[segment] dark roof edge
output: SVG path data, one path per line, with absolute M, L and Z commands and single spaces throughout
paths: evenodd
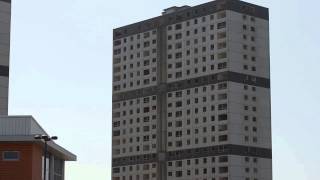
M 192 7 L 179 11 L 145 20 L 135 23 L 117 28 L 116 27 L 113 31 L 114 40 L 128 36 L 134 34 L 151 30 L 156 28 L 160 26 L 164 26 L 184 21 L 198 17 L 204 16 L 225 10 L 229 10 L 249 15 L 257 17 L 262 19 L 269 20 L 269 12 L 268 8 L 256 5 L 238 0 L 217 0 L 213 1 Z
M 11 0 L 0 0 L 2 2 L 12 3 L 11 2 Z

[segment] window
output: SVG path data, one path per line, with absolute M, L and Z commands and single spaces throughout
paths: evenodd
M 247 38 L 247 36 L 245 35 L 243 35 L 243 39 L 246 40 Z
M 202 27 L 202 32 L 206 32 L 206 27 Z
M 221 53 L 218 54 L 218 59 L 223 59 L 227 57 L 227 53 L 225 52 Z
M 145 69 L 147 70 L 144 70 L 144 75 L 149 75 L 150 73 L 149 69 Z
M 145 32 L 147 33 L 144 33 L 144 38 L 146 38 L 150 37 L 150 33 L 149 32 Z
M 149 47 L 150 46 L 150 42 L 149 41 L 145 41 L 147 42 L 144 42 L 144 47 Z
M 113 173 L 120 173 L 120 168 L 113 168 Z
M 181 49 L 182 47 L 182 43 L 180 42 L 175 44 L 175 49 Z
M 218 129 L 220 132 L 223 131 L 227 131 L 228 127 L 226 124 L 222 124 L 224 125 L 220 125 L 219 124 Z
M 228 171 L 228 167 L 219 167 L 219 173 L 227 173 Z
M 175 39 L 181 39 L 182 38 L 182 34 L 180 33 L 179 33 L 175 35 Z
M 220 163 L 227 162 L 228 162 L 228 156 L 221 156 L 220 155 L 219 160 Z
M 247 30 L 247 26 L 245 25 L 243 25 L 243 30 Z
M 114 55 L 117 55 L 121 53 L 121 49 L 115 49 L 114 51 Z
M 218 90 L 222 90 L 227 88 L 227 83 L 220 83 L 222 84 L 218 84 Z
M 217 24 L 217 29 L 221 29 L 226 27 L 226 22 L 222 22 Z
M 176 171 L 176 177 L 182 177 L 182 171 Z
M 225 93 L 223 94 L 218 94 L 218 100 L 222 100 L 227 99 L 227 94 Z
M 226 135 L 222 135 L 220 136 L 219 137 L 219 142 L 223 142 L 228 140 L 228 136 Z
M 226 48 L 226 42 L 220 42 L 222 43 L 218 43 L 218 49 L 221 49 Z
M 225 69 L 227 67 L 227 63 L 225 62 L 223 63 L 219 63 L 218 65 L 218 69 Z
M 176 141 L 176 147 L 181 147 L 182 145 L 182 141 Z
M 176 30 L 182 29 L 182 25 L 180 24 L 176 24 L 175 27 Z
M 218 120 L 221 121 L 227 120 L 227 114 L 222 114 L 218 116 Z
M 175 64 L 175 68 L 181 68 L 182 66 L 182 62 L 178 62 Z
M 116 130 L 118 131 L 113 131 L 113 136 L 120 136 L 120 130 Z M 3 155 L 3 157 L 5 157 L 5 153 L 7 152 L 4 152 Z
M 226 38 L 226 32 L 222 32 L 218 33 L 218 39 L 221 39 Z
M 226 110 L 227 108 L 227 104 L 219 104 L 218 107 L 219 110 Z
M 114 41 L 114 46 L 117 46 L 121 44 L 121 40 L 118 40 Z
M 182 97 L 182 91 L 177 91 L 175 94 L 176 97 Z
M 20 152 L 16 151 L 5 151 L 2 153 L 2 157 L 3 161 L 19 161 L 20 159 Z
M 175 56 L 176 59 L 182 58 L 182 53 L 180 52 L 178 53 L 176 53 Z

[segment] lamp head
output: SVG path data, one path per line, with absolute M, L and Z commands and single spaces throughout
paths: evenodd
M 42 138 L 42 136 L 40 135 L 36 135 L 35 134 L 34 139 L 39 140 L 43 139 Z
M 59 138 L 56 136 L 52 136 L 51 139 L 53 140 L 57 140 Z

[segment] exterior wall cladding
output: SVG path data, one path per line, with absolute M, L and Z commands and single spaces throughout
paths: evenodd
M 2 156 L 3 151 L 11 151 L 15 150 L 19 151 L 20 161 L 5 161 L 4 162 L 3 157 L 0 157 L 0 180 L 42 180 L 42 147 L 36 144 L 30 143 L 25 143 L 19 142 L 15 143 L 11 142 L 12 143 L 1 143 L 0 151 L 1 155 Z
M 175 8 L 174 12 L 169 11 L 158 17 L 123 27 L 114 29 L 113 80 L 113 163 L 112 180 L 272 180 L 271 122 L 269 36 L 268 9 L 236 0 L 219 0 L 193 7 Z
M 9 62 L 10 42 L 10 32 L 11 10 L 11 1 L 9 0 L 0 0 L 0 115 L 7 115 L 8 113 L 8 96 L 9 74 Z

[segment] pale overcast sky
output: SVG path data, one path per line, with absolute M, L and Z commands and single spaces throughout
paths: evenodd
M 112 40 L 112 29 L 124 25 L 160 15 L 162 9 L 176 5 L 195 5 L 207 2 L 207 0 L 138 0 L 122 1 L 100 0 L 56 0 L 52 1 L 36 0 L 12 0 L 13 5 L 10 89 L 10 114 L 15 115 L 25 114 L 34 116 L 51 135 L 56 135 L 60 137 L 58 143 L 78 155 L 78 162 L 67 163 L 66 180 L 103 180 L 110 179 L 111 161 L 111 124 Z M 316 0 L 247 0 L 249 2 L 268 7 L 270 11 L 272 95 L 273 149 L 274 180 L 313 180 L 318 179 L 320 157 L 318 153 L 320 148 L 319 114 L 320 88 L 319 77 L 320 57 L 319 52 L 320 33 L 319 12 L 320 2 Z

